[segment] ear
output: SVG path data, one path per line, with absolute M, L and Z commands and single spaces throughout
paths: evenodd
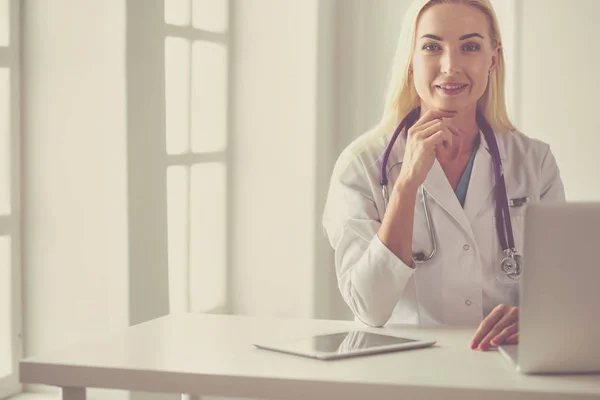
M 489 72 L 490 75 L 495 71 L 499 61 L 500 55 L 502 50 L 501 46 L 497 46 L 494 51 L 492 57 L 492 63 L 490 67 Z

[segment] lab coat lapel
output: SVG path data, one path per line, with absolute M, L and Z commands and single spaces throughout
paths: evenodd
M 486 205 L 490 196 L 493 196 L 495 185 L 495 179 L 491 153 L 488 145 L 482 133 L 480 133 L 480 145 L 476 155 L 469 183 L 464 207 L 464 211 L 471 223 L 474 222 L 480 212 Z M 503 144 L 496 136 L 498 142 L 501 159 L 505 160 Z
M 425 189 L 428 195 L 432 198 L 449 214 L 457 221 L 459 225 L 463 227 L 470 237 L 475 238 L 469 221 L 464 211 L 459 202 L 457 197 L 448 180 L 441 166 L 437 160 L 435 160 L 434 164 L 428 174 L 424 184 Z

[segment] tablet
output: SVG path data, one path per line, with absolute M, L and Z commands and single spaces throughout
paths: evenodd
M 434 341 L 427 341 L 393 336 L 357 330 L 352 331 L 328 334 L 309 337 L 290 342 L 267 344 L 253 344 L 258 348 L 307 357 L 325 360 L 329 360 L 380 353 L 404 350 L 427 347 L 437 343 Z

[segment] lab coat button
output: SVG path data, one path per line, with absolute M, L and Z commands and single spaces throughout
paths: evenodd
M 465 303 L 468 307 L 469 306 L 472 304 L 470 300 L 466 300 Z
M 471 248 L 470 247 L 468 244 L 465 244 L 463 247 L 464 250 L 467 251 Z

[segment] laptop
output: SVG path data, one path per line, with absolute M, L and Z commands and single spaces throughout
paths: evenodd
M 503 345 L 499 347 L 499 352 L 515 363 L 520 373 L 571 373 L 600 372 L 600 203 L 566 203 L 554 204 L 532 203 L 525 211 L 525 225 L 523 259 L 523 269 L 520 282 L 520 306 L 519 345 Z

